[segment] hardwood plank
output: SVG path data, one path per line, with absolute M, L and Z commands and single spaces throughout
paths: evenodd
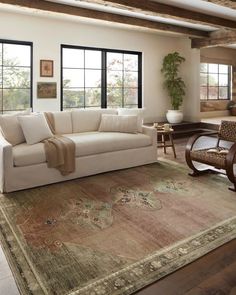
M 212 25 L 216 27 L 236 28 L 236 21 L 226 19 L 219 17 L 206 14 L 177 7 L 148 0 L 147 1 L 125 0 L 82 0 L 82 2 L 86 2 L 106 5 L 117 8 L 128 9 L 135 12 L 140 12 L 145 13 L 151 15 L 156 15 L 168 18 L 173 18 L 189 22 L 198 23 L 206 25 Z
M 220 272 L 213 276 L 205 280 L 195 288 L 191 289 L 190 291 L 185 294 L 188 295 L 192 295 L 211 294 L 229 294 L 233 292 L 235 290 L 235 295 L 236 293 L 236 277 L 235 273 L 236 267 L 236 262 L 221 270 Z
M 138 27 L 142 27 L 151 29 L 159 31 L 167 31 L 190 36 L 205 37 L 209 37 L 208 32 L 200 30 L 188 28 L 181 26 L 174 25 L 153 21 L 148 20 L 135 17 L 131 17 L 117 14 L 113 13 L 104 12 L 70 5 L 57 3 L 41 0 L 32 1 L 30 0 L 0 0 L 0 3 L 8 4 L 23 7 L 45 11 L 55 12 L 56 13 L 65 14 L 82 17 L 101 20 L 111 22 L 129 25 Z

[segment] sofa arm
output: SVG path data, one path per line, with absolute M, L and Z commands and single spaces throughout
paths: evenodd
M 157 144 L 157 133 L 156 128 L 155 128 L 151 126 L 150 127 L 148 126 L 142 126 L 142 133 L 147 135 L 151 137 L 152 139 L 152 145 L 156 146 Z
M 3 191 L 5 175 L 9 169 L 13 167 L 13 159 L 12 146 L 5 138 L 0 135 L 0 191 Z

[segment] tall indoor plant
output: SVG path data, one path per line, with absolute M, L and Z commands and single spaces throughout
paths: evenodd
M 178 52 L 173 52 L 175 53 L 170 53 L 164 57 L 161 71 L 164 75 L 164 87 L 167 91 L 169 96 L 171 99 L 172 110 L 168 110 L 166 116 L 169 123 L 180 123 L 183 119 L 183 114 L 179 109 L 179 108 L 182 104 L 185 93 L 185 88 L 186 88 L 185 84 L 183 80 L 179 75 L 179 68 L 181 64 L 185 61 L 185 58 L 181 56 Z

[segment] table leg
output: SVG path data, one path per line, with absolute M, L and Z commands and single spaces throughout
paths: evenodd
M 172 134 L 169 134 L 169 138 L 172 146 L 173 154 L 174 152 L 174 156 L 176 159 L 176 153 L 174 143 Z
M 164 151 L 165 155 L 166 153 L 166 147 L 165 136 L 166 135 L 162 134 L 162 139 Z

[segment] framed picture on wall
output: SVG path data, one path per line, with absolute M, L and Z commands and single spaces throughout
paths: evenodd
M 53 77 L 53 60 L 40 60 L 40 77 Z
M 38 82 L 37 85 L 37 97 L 40 99 L 52 99 L 57 98 L 57 83 L 55 82 Z

